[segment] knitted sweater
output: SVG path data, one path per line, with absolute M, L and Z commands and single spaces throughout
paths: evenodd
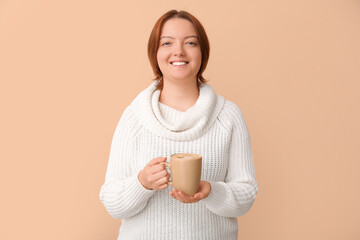
M 198 239 L 209 240 L 237 240 L 238 230 L 237 217 L 246 213 L 251 207 L 255 199 L 258 188 L 255 176 L 249 133 L 241 111 L 236 104 L 216 94 L 211 86 L 207 84 L 200 85 L 200 94 L 196 104 L 185 112 L 180 111 L 159 103 L 160 90 L 156 90 L 156 81 L 140 93 L 124 111 L 116 128 L 112 141 L 109 160 L 104 184 L 100 191 L 100 199 L 111 216 L 123 220 L 119 232 L 118 239 L 125 240 L 157 240 L 161 239 L 172 240 L 194 240 Z M 211 191 L 208 197 L 195 203 L 187 204 L 181 203 L 170 196 L 171 186 L 166 189 L 157 191 L 144 188 L 138 178 L 138 174 L 150 160 L 159 157 L 168 157 L 175 153 L 196 153 L 202 155 L 203 162 L 201 179 L 208 181 L 211 185 Z

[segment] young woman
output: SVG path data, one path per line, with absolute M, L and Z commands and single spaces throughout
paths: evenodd
M 199 21 L 188 12 L 172 10 L 164 14 L 156 23 L 151 33 L 148 45 L 148 56 L 157 80 L 139 94 L 125 110 L 118 124 L 113 137 L 105 182 L 100 191 L 100 199 L 109 213 L 114 217 L 123 220 L 117 239 L 176 239 L 233 240 L 237 239 L 238 229 L 237 217 L 244 214 L 251 208 L 258 190 L 255 174 L 249 135 L 242 113 L 236 104 L 216 94 L 210 85 L 206 84 L 202 74 L 206 67 L 209 56 L 209 43 L 204 29 Z M 196 153 L 202 155 L 203 162 L 201 182 L 198 192 L 189 197 L 168 185 L 169 175 L 163 163 L 173 153 Z

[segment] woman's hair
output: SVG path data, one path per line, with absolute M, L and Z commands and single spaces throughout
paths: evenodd
M 201 83 L 205 83 L 207 80 L 203 78 L 202 74 L 206 68 L 209 57 L 210 48 L 208 39 L 205 30 L 199 20 L 189 13 L 185 11 L 170 10 L 158 19 L 151 32 L 148 43 L 148 55 L 155 77 L 153 80 L 159 80 L 159 83 L 156 88 L 162 90 L 163 86 L 163 75 L 159 67 L 157 60 L 157 53 L 159 46 L 160 35 L 163 27 L 166 21 L 173 18 L 180 18 L 185 19 L 191 22 L 195 29 L 198 39 L 202 57 L 201 65 L 198 73 L 197 74 L 197 80 L 198 87 Z

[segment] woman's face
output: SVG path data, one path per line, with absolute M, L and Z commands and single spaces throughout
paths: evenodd
M 167 21 L 166 21 L 162 29 L 157 57 L 158 64 L 163 76 L 164 81 L 179 81 L 186 82 L 197 81 L 196 77 L 201 65 L 201 52 L 195 29 L 190 21 L 180 18 L 173 18 Z

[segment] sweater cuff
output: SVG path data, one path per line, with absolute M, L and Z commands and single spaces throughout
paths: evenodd
M 208 181 L 211 185 L 211 191 L 208 197 L 202 200 L 202 201 L 206 206 L 208 208 L 211 210 L 212 209 L 217 209 L 226 201 L 227 197 L 227 192 L 226 185 L 224 182 L 220 182 Z
M 133 190 L 132 191 L 134 199 L 147 199 L 151 197 L 156 191 L 154 190 L 149 190 L 144 187 L 143 186 L 139 180 L 138 177 L 138 175 L 141 170 L 139 170 L 135 175 L 131 177 L 129 183 L 128 188 Z

